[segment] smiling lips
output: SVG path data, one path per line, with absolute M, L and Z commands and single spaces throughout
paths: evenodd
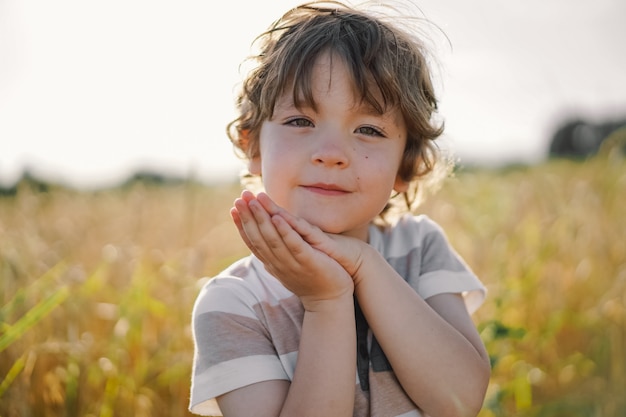
M 332 184 L 318 183 L 307 185 L 301 186 L 306 190 L 317 194 L 331 196 L 337 196 L 349 194 L 350 192 L 344 189 L 337 185 Z

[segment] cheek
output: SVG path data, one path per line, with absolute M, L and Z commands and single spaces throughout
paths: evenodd
M 295 162 L 292 162 L 297 159 L 297 154 L 292 151 L 289 146 L 273 145 L 275 146 L 267 146 L 261 153 L 265 168 L 276 170 L 282 168 L 286 169 Z
M 261 166 L 263 182 L 268 189 L 275 189 L 284 183 L 293 181 L 299 174 L 303 165 L 297 154 L 291 151 L 288 146 L 275 146 L 262 149 Z
M 366 171 L 372 171 L 373 175 L 386 177 L 390 176 L 395 178 L 397 175 L 401 166 L 401 162 L 402 155 L 392 150 L 385 150 L 387 151 L 372 152 L 365 154 L 362 159 L 363 166 Z
M 395 184 L 397 176 L 397 163 L 391 163 L 388 159 L 380 158 L 376 158 L 370 154 L 369 158 L 365 156 L 362 160 L 363 162 L 362 169 L 359 170 L 357 180 L 360 184 L 361 188 L 365 188 L 374 191 L 386 200 L 388 198 L 388 194 L 391 193 Z

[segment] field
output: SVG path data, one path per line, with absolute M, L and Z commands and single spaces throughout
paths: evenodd
M 191 183 L 161 186 L 138 182 L 117 189 L 97 192 L 79 192 L 53 186 L 43 191 L 23 184 L 14 195 L 0 197 L 0 417 L 57 416 L 186 416 L 192 353 L 189 322 L 193 301 L 204 280 L 247 252 L 228 217 L 228 210 L 239 189 L 237 184 L 209 187 Z M 501 169 L 461 169 L 421 208 L 444 227 L 452 243 L 489 288 L 488 300 L 474 317 L 492 358 L 493 375 L 481 417 L 501 416 L 626 417 L 626 164 L 622 156 L 610 155 L 583 161 L 554 160 L 536 166 Z

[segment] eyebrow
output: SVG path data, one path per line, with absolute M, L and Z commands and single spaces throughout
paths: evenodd
M 288 94 L 282 94 L 276 98 L 276 100 L 274 104 L 275 109 L 279 109 L 296 108 L 295 103 L 292 96 Z
M 315 107 L 316 103 L 308 104 L 305 99 L 300 100 L 301 105 L 297 107 L 292 95 L 288 94 L 284 94 L 276 100 L 275 105 L 275 109 L 304 108 L 310 108 Z M 353 107 L 354 111 L 363 113 L 368 115 L 377 116 L 381 116 L 391 111 L 391 108 L 381 113 L 377 110 L 375 106 L 370 103 L 367 100 L 363 99 L 359 102 L 355 103 Z
M 385 114 L 391 112 L 389 111 L 391 110 L 387 109 L 381 113 L 381 112 L 377 110 L 375 106 L 373 105 L 368 101 L 364 99 L 362 99 L 360 104 L 355 104 L 355 106 L 354 106 L 357 111 L 362 112 L 365 114 L 375 116 L 381 116 Z
M 302 110 L 303 109 L 311 109 L 317 112 L 317 103 L 313 102 L 314 103 L 308 103 L 306 99 L 302 97 L 299 101 L 300 105 L 296 105 L 296 100 L 294 100 L 293 94 L 288 94 L 286 93 L 278 96 L 274 104 L 274 111 L 294 109 Z
M 353 112 L 375 117 L 391 118 L 389 120 L 396 124 L 401 123 L 398 118 L 402 119 L 402 114 L 397 106 L 380 106 L 384 107 L 384 111 L 380 112 L 377 107 L 364 97 L 357 98 L 359 94 L 359 91 L 354 91 L 354 104 L 352 108 Z M 296 104 L 293 93 L 284 92 L 277 96 L 272 113 L 283 110 L 284 111 L 295 109 L 299 110 L 310 109 L 316 112 L 318 111 L 317 104 L 313 98 L 313 103 L 307 103 L 307 101 L 304 97 L 300 97 L 300 104 L 298 107 Z M 394 111 L 398 109 L 398 113 Z

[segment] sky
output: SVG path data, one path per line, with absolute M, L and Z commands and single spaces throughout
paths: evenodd
M 224 127 L 234 116 L 234 89 L 240 80 L 239 65 L 249 53 L 252 39 L 288 8 L 301 2 L 292 0 L 214 2 L 207 0 L 110 0 L 106 1 L 64 0 L 0 0 L 0 184 L 12 185 L 26 169 L 38 177 L 84 188 L 114 185 L 140 169 L 210 181 L 234 180 L 244 165 L 233 152 Z M 439 59 L 436 85 L 440 95 L 440 115 L 447 127 L 441 142 L 465 164 L 500 165 L 513 162 L 532 163 L 544 159 L 552 131 L 568 116 L 579 116 L 598 121 L 626 115 L 626 55 L 623 48 L 626 37 L 626 3 L 622 0 L 474 0 L 419 0 L 416 5 L 442 32 L 431 30 L 434 53 Z

